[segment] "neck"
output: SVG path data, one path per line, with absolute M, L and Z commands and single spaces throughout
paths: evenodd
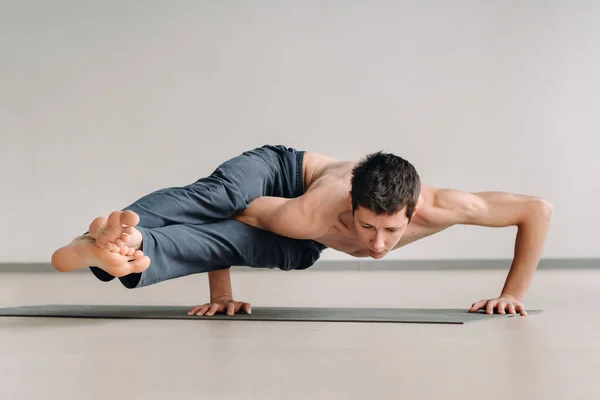
M 352 211 L 344 211 L 339 215 L 339 219 L 343 226 L 347 229 L 354 229 L 354 220 Z

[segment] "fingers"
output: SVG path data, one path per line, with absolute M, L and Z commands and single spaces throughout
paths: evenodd
M 234 302 L 230 302 L 228 303 L 227 304 L 227 312 L 226 310 L 227 315 L 235 315 L 233 314 L 237 311 L 236 309 L 236 305 Z
M 201 316 L 205 315 L 209 310 L 211 306 L 211 304 L 205 304 L 205 305 L 200 308 L 200 309 L 196 314 L 196 315 Z
M 518 304 L 516 307 L 516 312 L 520 313 L 522 316 L 526 316 L 527 314 L 527 313 L 524 306 L 522 304 Z
M 233 315 L 241 311 L 251 315 L 251 306 L 249 303 L 232 301 L 229 301 L 225 303 L 207 303 L 203 305 L 198 305 L 193 308 L 187 313 L 188 315 L 207 316 L 212 316 L 218 312 L 224 312 L 228 315 Z
M 238 302 L 237 306 L 236 307 L 236 313 L 240 311 L 242 311 L 247 314 L 251 314 L 251 305 L 248 303 L 242 302 Z
M 486 305 L 487 301 L 487 300 L 483 299 L 485 300 L 481 300 L 478 302 L 474 303 L 469 311 L 470 312 L 475 312 L 481 309 Z
M 198 305 L 191 309 L 188 313 L 188 315 L 196 315 L 201 316 L 205 314 L 209 309 L 210 308 L 210 304 L 205 304 L 203 305 Z
M 506 308 L 508 305 L 509 304 L 505 301 L 499 301 L 496 308 L 498 313 L 501 314 L 506 314 Z
M 217 303 L 212 303 L 212 304 L 209 309 L 206 313 L 205 315 L 208 316 L 213 316 L 217 311 L 221 311 L 219 308 L 223 306 Z
M 212 316 L 216 313 L 222 310 L 222 305 L 218 303 L 207 303 L 203 305 L 198 305 L 191 309 L 187 314 L 190 315 L 204 316 L 204 315 L 208 316 Z
M 199 312 L 203 306 L 198 305 L 194 307 L 186 314 L 191 315 L 195 314 Z
M 499 314 L 520 314 L 526 317 L 527 313 L 525 308 L 521 302 L 517 301 L 512 301 L 512 299 L 508 299 L 501 297 L 500 298 L 487 300 L 485 299 L 475 303 L 474 302 L 472 306 L 469 310 L 469 312 L 476 312 L 484 308 L 487 314 L 494 314 L 495 311 Z
M 494 313 L 494 309 L 498 303 L 498 301 L 496 300 L 490 300 L 487 302 L 486 309 L 486 313 L 488 314 L 492 314 Z
M 233 315 L 242 311 L 248 314 L 251 314 L 251 307 L 249 303 L 241 302 L 230 302 L 228 306 L 228 310 L 227 314 L 229 315 Z
M 242 303 L 244 304 L 242 308 L 243 308 L 244 312 L 248 314 L 251 314 L 251 305 L 248 303 Z
M 500 301 L 497 307 L 496 307 L 499 314 L 507 314 L 505 313 L 514 314 L 521 313 L 522 315 L 526 315 L 526 312 L 522 304 L 516 303 L 511 303 L 503 301 Z

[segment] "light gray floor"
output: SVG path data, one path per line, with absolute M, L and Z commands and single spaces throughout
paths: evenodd
M 538 272 L 526 301 L 527 307 L 545 309 L 543 314 L 458 325 L 379 324 L 299 322 L 108 320 L 0 318 L 0 399 L 212 399 L 530 399 L 600 399 L 600 270 L 547 270 Z M 233 273 L 236 296 L 257 306 L 435 307 L 469 307 L 474 301 L 499 293 L 507 271 L 437 271 L 414 272 L 319 271 L 307 272 L 258 271 Z M 207 300 L 206 276 L 198 275 L 136 290 L 126 290 L 116 283 L 102 284 L 89 275 L 54 273 L 0 273 L 0 306 L 53 303 L 160 304 L 193 305 Z

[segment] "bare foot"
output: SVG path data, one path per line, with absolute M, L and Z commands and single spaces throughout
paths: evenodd
M 93 239 L 95 239 L 96 245 L 114 253 L 120 253 L 121 255 L 132 256 L 136 251 L 141 249 L 142 237 L 141 233 L 135 227 L 139 222 L 139 216 L 133 211 L 127 210 L 125 211 L 116 211 L 111 213 L 108 218 L 102 217 L 97 218 L 89 225 L 89 236 Z
M 150 264 L 150 259 L 140 250 L 135 251 L 131 256 L 124 255 L 108 251 L 96 245 L 94 239 L 86 235 L 76 238 L 69 244 L 55 251 L 52 256 L 52 265 L 58 270 L 62 272 L 66 272 L 91 266 L 96 266 L 116 277 L 121 277 L 129 274 L 142 272 L 148 268 Z

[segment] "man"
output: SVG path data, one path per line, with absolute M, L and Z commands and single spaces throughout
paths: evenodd
M 246 152 L 223 163 L 208 176 L 186 186 L 160 189 L 143 197 L 124 209 L 93 220 L 87 233 L 54 252 L 51 262 L 58 271 L 68 271 L 89 267 L 99 280 L 109 281 L 117 277 L 127 289 L 140 287 L 196 273 L 208 272 L 211 301 L 190 310 L 189 314 L 212 315 L 217 312 L 251 312 L 250 304 L 233 300 L 229 270 L 230 265 L 293 270 L 308 268 L 316 262 L 324 249 L 331 248 L 356 257 L 384 258 L 389 252 L 458 224 L 498 227 L 517 226 L 514 260 L 499 297 L 482 300 L 472 305 L 471 312 L 483 309 L 488 313 L 526 313 L 523 300 L 538 265 L 552 214 L 552 205 L 537 197 L 499 192 L 469 193 L 451 189 L 441 189 L 422 184 L 418 173 L 408 161 L 395 155 L 381 152 L 371 154 L 359 161 L 339 161 L 318 153 L 301 151 L 283 146 L 266 145 Z

